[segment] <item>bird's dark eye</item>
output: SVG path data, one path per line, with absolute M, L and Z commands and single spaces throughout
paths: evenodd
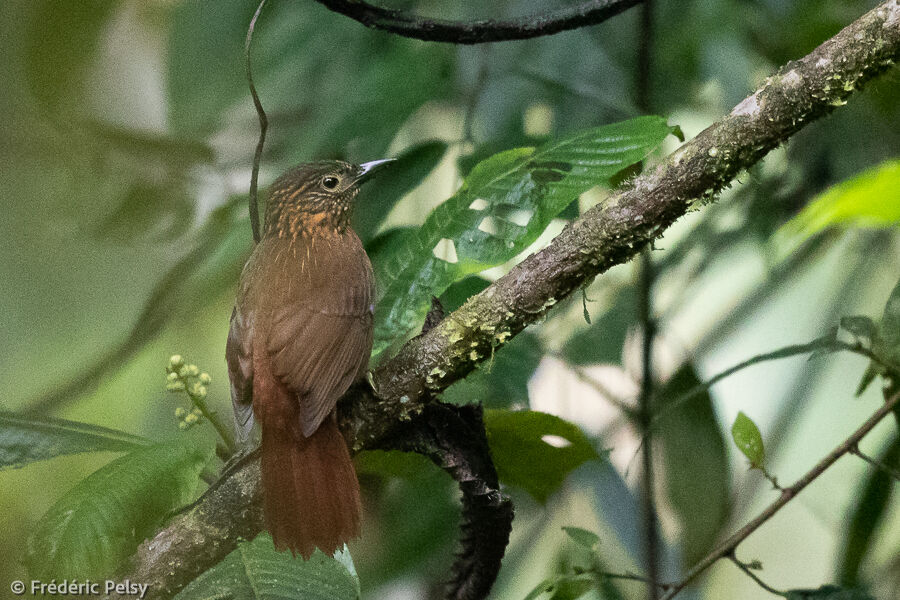
M 328 190 L 332 190 L 336 188 L 339 184 L 339 178 L 334 176 L 325 176 L 322 181 L 322 186 Z

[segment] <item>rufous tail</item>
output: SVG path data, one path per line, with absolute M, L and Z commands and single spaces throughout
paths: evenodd
M 346 444 L 333 417 L 327 417 L 313 435 L 307 438 L 293 428 L 262 427 L 262 452 L 261 463 L 265 522 L 278 550 L 288 549 L 308 560 L 317 547 L 327 554 L 332 554 L 360 532 L 361 510 L 359 484 Z

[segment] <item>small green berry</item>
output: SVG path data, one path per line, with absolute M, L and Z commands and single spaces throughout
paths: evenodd
M 174 371 L 176 371 L 184 365 L 184 360 L 182 356 L 177 354 L 171 356 L 169 360 L 169 368 Z
M 185 430 L 190 426 L 184 421 L 183 421 L 178 424 L 179 431 L 180 430 Z
M 208 373 L 204 372 L 199 375 L 199 382 L 205 385 L 209 385 L 211 382 L 211 378 Z
M 177 392 L 184 391 L 185 389 L 184 383 L 180 381 L 176 381 L 173 383 L 168 383 L 166 386 L 166 390 L 170 392 Z
M 192 364 L 187 364 L 189 365 L 184 366 L 181 372 L 182 375 L 187 377 L 196 376 L 199 374 L 199 369 L 196 365 Z
M 207 387 L 199 383 L 195 383 L 190 390 L 190 394 L 195 397 L 202 399 L 207 396 Z
M 177 407 L 175 410 L 175 414 L 176 418 L 181 419 L 183 419 L 187 414 L 187 412 L 185 408 L 181 407 Z
M 179 377 L 177 373 L 171 372 L 167 375 L 167 383 L 174 383 L 178 381 Z
M 198 422 L 199 421 L 199 417 L 195 414 L 193 413 L 189 413 L 191 414 L 186 415 L 183 422 L 187 424 L 192 425 Z

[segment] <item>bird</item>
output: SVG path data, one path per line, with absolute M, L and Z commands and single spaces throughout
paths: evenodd
M 226 344 L 226 356 L 238 443 L 247 447 L 255 419 L 261 426 L 261 476 L 264 520 L 276 548 L 309 559 L 316 549 L 331 555 L 360 533 L 361 515 L 360 488 L 348 448 L 338 428 L 335 410 L 338 399 L 366 372 L 373 342 L 375 289 L 372 266 L 359 237 L 351 228 L 350 219 L 360 186 L 391 163 L 390 159 L 354 164 L 333 160 L 300 164 L 273 182 L 266 207 L 262 236 L 242 270 Z

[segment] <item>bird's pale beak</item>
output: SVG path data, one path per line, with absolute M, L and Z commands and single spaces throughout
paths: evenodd
M 382 159 L 363 163 L 359 166 L 361 170 L 357 178 L 357 183 L 363 183 L 367 181 L 383 170 L 384 170 L 385 166 L 395 161 L 392 159 Z

